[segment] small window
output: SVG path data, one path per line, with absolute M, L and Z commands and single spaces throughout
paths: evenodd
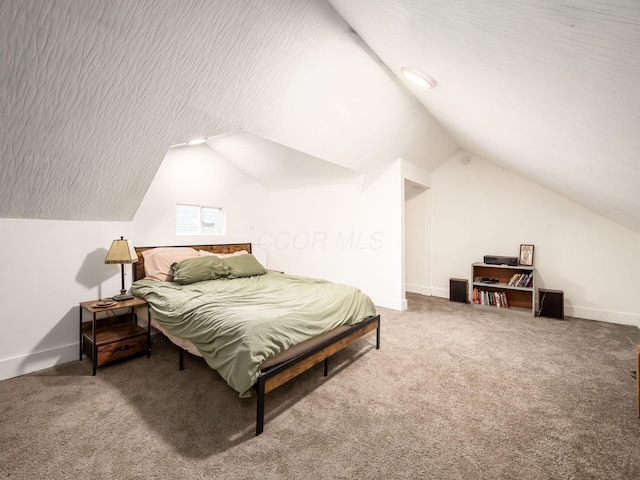
M 221 235 L 225 233 L 224 222 L 224 211 L 222 208 L 193 205 L 186 205 L 176 204 L 176 235 Z

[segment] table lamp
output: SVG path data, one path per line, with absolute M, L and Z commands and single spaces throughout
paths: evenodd
M 138 261 L 137 255 L 130 241 L 131 240 L 126 240 L 121 236 L 120 238 L 113 241 L 105 259 L 105 264 L 121 264 L 121 276 L 122 286 L 119 294 L 112 297 L 114 301 L 121 301 L 135 298 L 131 295 L 126 293 L 124 278 L 124 264 L 131 264 Z

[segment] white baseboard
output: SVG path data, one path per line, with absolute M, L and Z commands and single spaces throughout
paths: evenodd
M 640 316 L 624 312 L 618 312 L 608 311 L 584 307 L 565 305 L 565 316 L 574 317 L 584 319 L 600 321 L 618 324 L 635 326 L 640 328 Z
M 407 309 L 407 300 L 405 299 L 402 300 L 389 298 L 369 296 L 376 306 L 377 306 L 394 310 L 402 311 Z
M 431 295 L 433 296 L 445 298 L 449 298 L 450 294 L 448 288 L 442 288 L 432 287 L 431 290 Z
M 405 288 L 406 292 L 410 293 L 414 293 L 424 295 L 431 296 L 431 287 L 415 284 L 405 284 Z
M 31 353 L 23 356 L 8 359 L 0 360 L 0 381 L 16 377 L 41 370 L 73 361 L 79 360 L 79 346 L 77 342 L 72 344 L 44 351 Z

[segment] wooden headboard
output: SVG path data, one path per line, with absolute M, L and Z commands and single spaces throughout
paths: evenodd
M 203 250 L 209 252 L 223 254 L 227 254 L 245 250 L 250 253 L 252 252 L 251 247 L 251 243 L 241 243 L 237 244 L 200 245 L 190 245 L 170 246 L 173 247 L 189 247 L 198 250 Z M 142 252 L 155 248 L 168 248 L 166 247 L 154 246 L 156 247 L 134 247 L 137 254 L 138 260 L 133 269 L 133 281 L 144 278 L 145 276 L 144 259 Z

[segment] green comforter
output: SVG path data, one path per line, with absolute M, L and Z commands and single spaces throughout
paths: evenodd
M 191 341 L 198 349 L 210 367 L 218 371 L 228 384 L 244 397 L 250 396 L 250 388 L 257 380 L 261 363 L 266 359 L 276 355 L 293 345 L 342 325 L 350 325 L 376 313 L 370 298 L 356 288 L 321 280 L 269 272 L 264 275 L 246 278 L 213 280 L 186 285 L 145 279 L 137 281 L 132 285 L 132 293 L 149 303 L 152 316 L 170 333 Z

